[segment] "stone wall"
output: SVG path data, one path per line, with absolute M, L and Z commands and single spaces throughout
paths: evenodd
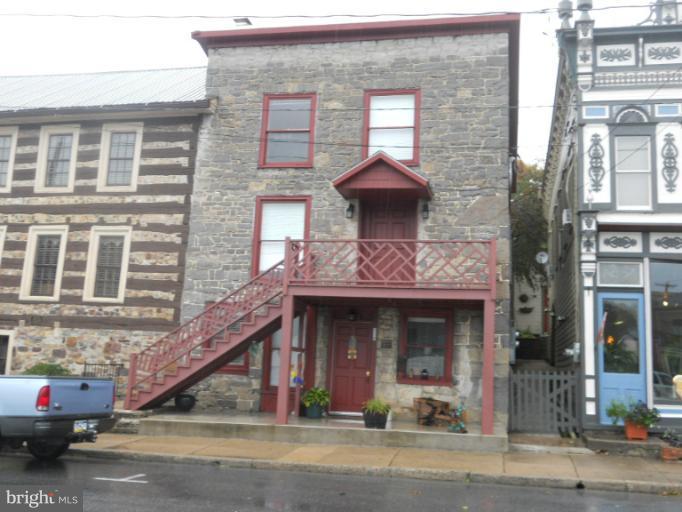
M 75 374 L 81 374 L 84 362 L 102 364 L 127 363 L 131 353 L 137 352 L 163 335 L 163 332 L 148 331 L 95 329 L 61 328 L 21 325 L 11 330 L 11 374 L 19 374 L 28 368 L 39 363 L 48 363 L 59 364 Z
M 186 319 L 198 313 L 207 301 L 212 301 L 248 280 L 252 274 L 251 263 L 256 196 L 307 195 L 312 197 L 310 228 L 312 238 L 358 238 L 358 217 L 345 219 L 346 202 L 330 183 L 333 179 L 362 161 L 363 100 L 366 89 L 421 89 L 422 99 L 420 115 L 420 164 L 413 168 L 428 178 L 433 192 L 428 220 L 419 219 L 418 237 L 431 240 L 496 238 L 498 242 L 498 297 L 495 338 L 497 349 L 496 409 L 500 423 L 506 418 L 506 368 L 510 330 L 509 279 L 510 245 L 508 148 L 509 142 L 509 51 L 507 34 L 475 34 L 452 37 L 428 37 L 409 39 L 254 47 L 217 48 L 209 50 L 208 95 L 217 98 L 217 113 L 206 118 L 201 129 L 193 194 L 182 315 Z M 314 168 L 259 168 L 258 161 L 264 94 L 312 92 L 316 93 Z M 466 399 L 473 412 L 480 401 L 480 342 L 470 340 L 455 347 L 455 365 L 458 383 L 453 390 L 433 390 L 441 394 Z M 320 314 L 316 384 L 324 383 L 321 367 L 326 353 L 325 316 Z M 397 400 L 399 387 L 388 391 L 389 381 L 378 386 Z M 393 355 L 380 362 L 387 376 Z M 408 402 L 412 392 L 402 391 L 402 404 Z

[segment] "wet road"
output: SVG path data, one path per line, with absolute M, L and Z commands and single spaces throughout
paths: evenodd
M 441 511 L 458 512 L 545 512 L 549 511 L 624 512 L 647 510 L 653 512 L 679 512 L 682 508 L 682 497 L 669 497 L 584 490 L 567 490 L 398 479 L 223 468 L 201 465 L 75 459 L 67 456 L 53 463 L 42 463 L 26 457 L 0 455 L 0 484 L 26 484 L 79 485 L 84 487 L 85 511 L 152 511 L 175 512 L 200 511 L 286 511 L 363 512 Z M 121 479 L 130 477 L 135 481 L 96 480 L 97 478 Z

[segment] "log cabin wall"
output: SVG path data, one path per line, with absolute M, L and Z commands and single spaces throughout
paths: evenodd
M 38 362 L 58 363 L 80 373 L 83 362 L 127 362 L 129 352 L 139 350 L 179 324 L 190 205 L 200 116 L 179 113 L 177 117 L 126 119 L 48 123 L 80 126 L 73 192 L 55 193 L 35 192 L 40 132 L 44 124 L 18 124 L 13 174 L 10 191 L 0 194 L 0 228 L 6 228 L 0 264 L 0 333 L 8 332 L 11 342 L 10 373 L 18 373 Z M 92 228 L 98 226 L 128 226 L 131 231 L 130 250 L 123 299 L 117 303 L 104 303 L 87 300 L 84 295 L 87 262 Z M 55 301 L 22 300 L 20 293 L 30 229 L 35 226 L 68 226 L 60 292 Z M 136 190 L 123 192 L 96 191 L 100 158 L 105 158 L 101 146 L 103 125 L 110 123 L 142 123 L 141 153 Z

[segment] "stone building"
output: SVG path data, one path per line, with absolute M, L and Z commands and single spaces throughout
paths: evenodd
M 553 341 L 563 367 L 577 367 L 581 381 L 578 414 L 585 430 L 611 427 L 611 420 L 605 412 L 612 400 L 641 401 L 660 410 L 664 427 L 682 425 L 682 260 L 682 195 L 679 178 L 680 119 L 682 115 L 682 10 L 673 2 L 662 0 L 652 2 L 649 19 L 643 24 L 621 27 L 597 27 L 591 16 L 592 1 L 577 1 L 580 14 L 571 27 L 571 2 L 561 2 L 564 25 L 558 33 L 560 59 L 545 183 L 545 207 L 550 229 L 550 297 L 554 318 Z
M 188 236 L 189 213 L 199 122 L 209 106 L 205 96 L 205 68 L 64 75 L 0 77 L 0 373 L 18 373 L 37 363 L 57 363 L 79 374 L 85 363 L 127 363 L 129 353 L 149 344 L 179 324 L 185 250 Z
M 321 386 L 331 391 L 331 413 L 358 414 L 364 401 L 375 396 L 390 402 L 398 415 L 411 409 L 415 397 L 429 396 L 464 405 L 485 434 L 506 432 L 509 343 L 510 156 L 515 156 L 519 17 L 501 16 L 205 32 L 193 34 L 208 54 L 207 94 L 217 100 L 215 113 L 206 117 L 200 131 L 184 285 L 182 317 L 189 324 L 136 356 L 130 408 L 154 407 L 188 387 L 199 399 L 198 406 L 249 411 L 277 411 L 278 423 L 286 422 L 300 387 Z

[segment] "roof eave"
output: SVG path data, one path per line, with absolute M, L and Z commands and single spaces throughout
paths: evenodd
M 37 119 L 54 118 L 65 120 L 107 117 L 114 117 L 138 115 L 144 117 L 192 116 L 213 113 L 213 106 L 210 99 L 201 99 L 201 100 L 167 102 L 159 102 L 140 104 L 65 107 L 55 108 L 40 108 L 9 110 L 0 111 L 0 123 L 5 124 L 9 122 L 25 122 Z
M 243 29 L 220 31 L 197 31 L 192 33 L 192 37 L 200 44 L 207 54 L 209 48 L 277 45 L 290 44 L 332 43 L 336 42 L 423 37 L 442 35 L 451 35 L 455 33 L 477 33 L 508 32 L 520 24 L 520 17 L 517 13 L 491 16 L 472 16 L 453 18 L 438 18 L 432 19 L 388 21 L 266 28 Z

